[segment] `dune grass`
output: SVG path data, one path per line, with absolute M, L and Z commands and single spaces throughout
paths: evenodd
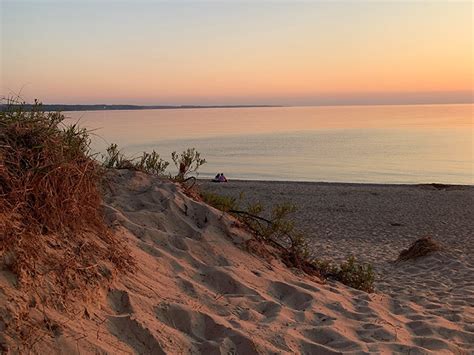
M 75 124 L 66 125 L 62 114 L 54 112 L 45 112 L 37 102 L 31 110 L 26 111 L 9 101 L 0 114 L 0 266 L 14 275 L 13 286 L 22 289 L 28 294 L 34 293 L 35 302 L 43 307 L 49 305 L 65 312 L 73 308 L 73 300 L 90 296 L 98 286 L 104 286 L 112 279 L 114 274 L 127 271 L 133 268 L 133 260 L 125 243 L 117 238 L 105 224 L 102 213 L 101 181 L 103 172 L 90 150 L 89 132 Z M 11 333 L 35 327 L 21 327 L 13 322 L 4 330 Z M 26 322 L 28 316 L 16 314 L 14 320 Z M 16 300 L 20 303 L 26 300 Z
M 401 251 L 396 261 L 405 261 L 413 259 L 416 259 L 421 257 L 426 256 L 442 249 L 440 244 L 430 237 L 424 237 L 417 240 L 411 244 L 408 248 Z

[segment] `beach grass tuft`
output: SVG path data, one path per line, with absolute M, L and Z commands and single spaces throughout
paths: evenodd
M 110 281 L 115 273 L 130 270 L 134 263 L 127 246 L 110 231 L 103 219 L 101 183 L 103 172 L 90 150 L 89 132 L 76 124 L 66 125 L 64 116 L 57 112 L 45 112 L 37 101 L 30 110 L 25 110 L 17 102 L 9 100 L 0 116 L 0 266 L 13 274 L 15 286 L 34 293 L 38 304 L 47 304 L 67 312 L 72 300 L 92 294 L 97 287 Z M 15 331 L 13 326 L 7 331 Z
M 405 261 L 418 258 L 424 256 L 431 254 L 442 249 L 440 244 L 429 236 L 418 239 L 410 245 L 408 249 L 405 249 L 401 251 L 396 261 Z
M 232 210 L 238 209 L 238 203 L 236 198 L 234 197 L 222 195 L 206 191 L 200 191 L 200 195 L 204 202 L 214 207 L 215 208 L 225 212 Z

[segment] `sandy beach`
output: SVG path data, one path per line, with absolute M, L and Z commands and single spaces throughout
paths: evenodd
M 118 274 L 86 299 L 78 299 L 68 307 L 68 314 L 48 305 L 37 309 L 34 300 L 48 290 L 40 290 L 28 300 L 21 288 L 16 288 L 13 275 L 5 270 L 0 273 L 1 327 L 7 327 L 10 321 L 27 314 L 30 320 L 27 339 L 0 337 L 2 348 L 16 352 L 86 354 L 106 353 L 121 354 L 333 354 L 347 353 L 468 354 L 474 352 L 473 266 L 469 259 L 472 254 L 472 188 L 452 188 L 437 190 L 430 187 L 246 182 L 232 182 L 220 185 L 203 183 L 203 187 L 231 195 L 246 189 L 248 197 L 262 200 L 269 204 L 289 199 L 302 205 L 296 220 L 312 231 L 315 251 L 322 256 L 340 259 L 351 253 L 374 264 L 377 276 L 375 293 L 367 293 L 330 280 L 326 281 L 287 267 L 279 259 L 265 257 L 248 251 L 247 246 L 252 237 L 234 218 L 186 195 L 179 185 L 139 172 L 119 170 L 109 172 L 105 186 L 104 206 L 107 223 L 119 238 L 126 241 L 136 265 L 132 272 Z M 446 245 L 446 250 L 418 260 L 394 264 L 399 251 L 414 239 L 428 233 Z
M 464 330 L 471 333 L 471 344 L 474 327 L 474 216 L 474 188 L 470 186 L 404 185 L 349 184 L 248 181 L 232 181 L 225 184 L 201 182 L 202 188 L 219 194 L 237 197 L 243 192 L 242 204 L 261 202 L 270 208 L 277 203 L 290 202 L 299 208 L 294 215 L 295 222 L 311 237 L 314 253 L 317 257 L 335 260 L 342 260 L 351 255 L 374 266 L 377 276 L 375 285 L 377 292 L 393 297 L 390 307 L 392 312 L 406 315 L 415 334 L 429 336 L 437 332 L 433 326 L 438 316 L 462 326 Z M 395 262 L 400 252 L 417 239 L 424 236 L 431 236 L 445 247 L 444 251 L 415 261 Z M 410 314 L 410 308 L 419 307 L 423 314 Z M 414 302 L 407 308 L 400 306 L 402 301 Z M 450 333 L 442 333 L 441 338 L 452 337 Z

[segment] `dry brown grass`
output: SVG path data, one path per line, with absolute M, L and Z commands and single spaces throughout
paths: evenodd
M 441 247 L 438 242 L 429 237 L 424 237 L 417 240 L 411 244 L 409 248 L 401 251 L 396 261 L 404 261 L 417 258 L 428 255 L 434 252 L 441 250 Z
M 37 103 L 29 113 L 16 105 L 10 106 L 0 114 L 0 266 L 15 276 L 12 286 L 19 288 L 43 306 L 50 306 L 65 312 L 71 311 L 72 300 L 90 296 L 98 285 L 102 285 L 112 278 L 115 273 L 130 269 L 133 263 L 127 246 L 110 232 L 104 222 L 101 209 L 102 198 L 100 188 L 102 169 L 90 153 L 88 132 L 75 125 L 63 125 L 64 116 L 58 113 L 45 113 Z M 20 331 L 25 322 L 7 325 L 10 332 Z

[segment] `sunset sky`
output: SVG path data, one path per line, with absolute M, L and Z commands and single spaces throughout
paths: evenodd
M 295 105 L 371 103 L 472 102 L 473 62 L 472 2 L 420 1 L 415 2 L 357 1 L 255 2 L 231 1 L 214 2 L 180 1 L 43 1 L 1 0 L 1 96 L 20 92 L 26 100 L 37 98 L 46 103 L 213 104 L 284 104 Z

